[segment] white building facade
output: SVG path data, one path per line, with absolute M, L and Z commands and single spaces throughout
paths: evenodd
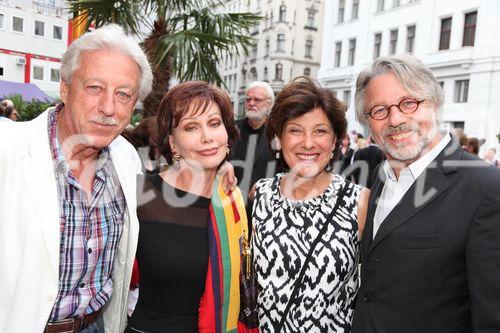
M 68 13 L 63 7 L 65 2 L 58 0 L 33 1 L 23 0 L 0 0 L 0 80 L 16 82 L 33 83 L 50 96 L 57 97 L 59 92 L 60 72 L 60 59 L 67 48 L 71 27 L 68 21 Z
M 444 89 L 445 99 L 442 116 L 443 126 L 450 128 L 461 128 L 470 137 L 486 139 L 486 147 L 498 147 L 498 140 L 496 136 L 500 131 L 500 44 L 498 37 L 500 33 L 500 0 L 467 0 L 453 1 L 431 0 L 326 0 L 322 59 L 318 79 L 327 87 L 335 91 L 338 97 L 349 105 L 348 118 L 350 129 L 363 133 L 364 129 L 355 121 L 354 102 L 355 82 L 360 71 L 367 66 L 378 56 L 392 54 L 413 53 L 429 66 Z
M 249 12 L 263 17 L 259 25 L 254 28 L 251 32 L 255 44 L 247 57 L 234 55 L 221 60 L 219 70 L 234 103 L 235 111 L 240 118 L 244 115 L 244 96 L 246 86 L 251 82 L 256 80 L 269 82 L 275 92 L 280 92 L 284 85 L 297 76 L 305 75 L 316 77 L 320 66 L 324 4 L 324 0 L 303 0 L 299 1 L 285 0 L 233 0 L 225 2 L 223 10 L 227 12 Z

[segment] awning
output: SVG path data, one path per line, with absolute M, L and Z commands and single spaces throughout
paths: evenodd
M 39 88 L 35 84 L 27 83 L 20 83 L 16 82 L 4 81 L 0 80 L 0 99 L 3 99 L 9 96 L 17 94 L 22 96 L 23 101 L 29 102 L 33 100 L 48 102 L 51 103 L 55 99 L 45 93 Z

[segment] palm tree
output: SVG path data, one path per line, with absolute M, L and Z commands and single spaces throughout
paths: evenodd
M 222 6 L 221 0 L 147 0 L 143 1 L 127 0 L 71 0 L 70 9 L 75 15 L 75 21 L 85 25 L 85 31 L 92 23 L 96 28 L 109 23 L 116 23 L 122 26 L 127 32 L 142 36 L 144 29 L 149 31 L 143 41 L 143 46 L 153 68 L 154 80 L 152 93 L 144 100 L 144 116 L 155 114 L 161 98 L 167 90 L 172 76 L 181 81 L 193 79 L 200 79 L 221 85 L 225 84 L 217 70 L 218 61 L 228 54 L 247 54 L 253 42 L 248 30 L 262 18 L 249 13 L 217 13 L 213 11 L 214 6 Z

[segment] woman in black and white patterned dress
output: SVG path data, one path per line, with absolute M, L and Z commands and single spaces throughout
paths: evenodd
M 333 155 L 338 148 L 337 138 L 342 138 L 346 131 L 345 105 L 311 79 L 301 78 L 287 85 L 277 97 L 268 122 L 267 135 L 278 157 L 288 172 L 258 181 L 250 195 L 254 200 L 252 213 L 254 261 L 259 291 L 258 301 L 259 324 L 261 332 L 349 332 L 353 313 L 354 301 L 358 288 L 358 245 L 366 213 L 367 190 L 346 181 L 342 176 L 332 173 Z M 326 222 L 326 230 L 313 250 L 301 281 L 297 280 L 312 244 Z M 329 216 L 338 200 L 339 204 L 333 216 Z M 297 288 L 295 298 L 290 298 L 296 284 Z M 339 199 L 339 194 L 344 187 L 343 196 Z

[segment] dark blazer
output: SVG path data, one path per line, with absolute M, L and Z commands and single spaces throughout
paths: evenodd
M 378 146 L 374 145 L 369 145 L 369 146 L 358 150 L 354 154 L 353 160 L 353 164 L 357 161 L 363 161 L 367 162 L 368 166 L 368 176 L 366 180 L 366 185 L 362 180 L 361 185 L 365 186 L 369 188 L 372 183 L 374 179 L 374 172 L 377 166 L 384 160 L 385 160 L 385 156 L 382 150 Z M 353 179 L 355 183 L 360 184 L 360 173 L 360 169 L 356 168 L 352 173 Z
M 380 227 L 373 242 L 373 218 L 377 202 L 385 181 L 377 177 L 373 183 L 361 248 L 361 284 L 354 315 L 352 333 L 431 333 L 500 332 L 500 171 L 484 163 L 475 156 L 467 153 L 461 148 L 453 149 L 451 142 L 418 178 Z

